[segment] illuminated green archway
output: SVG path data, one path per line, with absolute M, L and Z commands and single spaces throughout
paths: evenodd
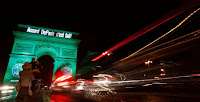
M 19 79 L 18 72 L 22 70 L 22 66 L 26 61 L 30 62 L 32 58 L 36 58 L 36 60 L 42 56 L 44 55 L 48 55 L 52 57 L 55 61 L 54 63 L 53 76 L 55 72 L 60 66 L 67 64 L 65 63 L 70 64 L 70 70 L 72 70 L 72 74 L 75 79 L 76 74 L 77 54 L 78 49 L 78 45 L 80 42 L 80 40 L 76 39 L 79 34 L 79 33 L 72 32 L 59 30 L 40 27 L 31 26 L 27 25 L 23 25 L 19 24 L 17 30 L 13 32 L 13 33 L 15 37 L 13 46 L 12 50 L 5 75 L 4 79 L 4 83 L 11 83 L 16 84 L 16 81 L 17 83 Z

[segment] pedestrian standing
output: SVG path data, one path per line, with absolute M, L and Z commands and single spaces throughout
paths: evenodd
M 21 91 L 23 94 L 22 90 L 27 89 L 27 95 L 31 96 L 33 94 L 30 88 L 31 86 L 32 81 L 35 79 L 31 71 L 30 70 L 32 65 L 28 62 L 24 62 L 26 63 L 22 66 L 23 70 L 19 72 L 19 77 L 20 77 L 19 81 L 16 86 L 16 90 L 18 93 L 18 94 L 17 98 L 21 98 Z
M 31 70 L 35 69 L 36 63 L 35 58 L 32 58 L 31 62 L 29 63 L 32 65 Z

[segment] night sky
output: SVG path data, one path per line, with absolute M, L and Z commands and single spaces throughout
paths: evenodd
M 13 30 L 17 27 L 17 24 L 21 24 L 30 25 L 49 28 L 76 32 L 80 33 L 79 38 L 81 42 L 79 46 L 78 57 L 79 62 L 90 52 L 96 52 L 101 53 L 134 33 L 144 27 L 151 23 L 155 20 L 179 6 L 185 2 L 190 1 L 192 2 L 194 0 L 129 0 L 131 1 L 123 0 L 108 0 L 104 2 L 100 0 L 99 1 L 95 0 L 89 1 L 82 0 L 81 2 L 76 1 L 69 3 L 59 3 L 48 5 L 37 3 L 37 5 L 22 5 L 23 4 L 13 6 L 11 12 L 6 10 L 5 14 L 1 20 L 1 44 L 0 67 L 1 69 L 5 70 L 7 66 L 9 58 L 9 54 L 11 53 L 13 42 L 14 39 L 12 34 Z M 153 39 L 146 39 L 154 36 L 150 35 L 143 39 L 142 38 L 132 42 L 122 47 L 117 51 L 113 54 L 127 50 L 130 46 L 130 44 L 134 44 L 134 48 L 126 54 L 130 54 L 132 53 Z M 170 29 L 162 30 L 158 30 L 162 34 Z

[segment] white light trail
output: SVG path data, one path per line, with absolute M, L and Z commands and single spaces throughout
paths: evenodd
M 2 86 L 1 88 L 0 86 L 0 90 L 4 90 L 13 89 L 16 87 L 12 86 Z
M 68 85 L 69 82 L 61 82 L 63 83 L 58 83 L 57 86 L 63 86 Z
M 170 77 L 163 78 L 153 79 L 148 79 L 138 80 L 134 80 L 120 81 L 114 81 L 109 83 L 112 84 L 117 84 L 115 83 L 119 84 L 126 83 L 130 83 L 143 82 L 154 81 L 163 80 L 172 79 L 185 78 L 192 77 L 195 75 L 193 74 L 191 75 L 182 76 Z
M 159 40 L 166 36 L 172 32 L 179 27 L 187 20 L 194 14 L 198 11 L 200 10 L 200 8 L 198 8 L 198 9 L 194 11 L 184 19 L 177 25 L 166 33 L 161 36 L 152 42 L 148 44 L 142 48 L 138 50 L 130 55 L 120 60 L 121 61 L 123 61 L 133 56 L 144 49 L 148 47 Z

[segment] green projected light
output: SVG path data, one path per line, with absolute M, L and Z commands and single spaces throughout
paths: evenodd
M 13 47 L 10 56 L 6 72 L 4 78 L 4 83 L 9 84 L 13 84 L 14 86 L 19 79 L 19 73 L 22 69 L 22 65 L 26 62 L 31 62 L 31 58 L 36 58 L 36 60 L 45 55 L 49 55 L 50 56 L 55 60 L 54 65 L 53 73 L 53 77 L 54 79 L 54 74 L 59 67 L 66 64 L 71 65 L 66 67 L 66 70 L 70 71 L 74 79 L 76 76 L 77 56 L 78 46 L 80 42 L 80 40 L 76 39 L 79 34 L 79 33 L 60 30 L 32 26 L 19 24 L 18 26 L 18 30 L 13 32 L 13 33 L 15 37 Z

